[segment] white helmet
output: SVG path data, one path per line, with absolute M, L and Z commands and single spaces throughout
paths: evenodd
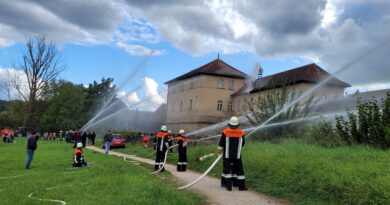
M 185 134 L 185 132 L 182 128 L 180 131 L 179 129 L 179 134 Z
M 232 126 L 238 126 L 239 124 L 238 118 L 234 116 L 230 118 L 229 124 Z
M 82 148 L 83 146 L 83 144 L 79 142 L 80 143 L 77 143 L 76 147 L 78 148 Z
M 168 133 L 171 133 L 171 130 L 168 130 Z
M 162 125 L 161 128 L 162 131 L 167 131 L 167 127 L 164 125 Z

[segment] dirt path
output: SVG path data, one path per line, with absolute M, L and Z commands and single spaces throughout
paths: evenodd
M 267 205 L 286 204 L 290 203 L 274 198 L 252 191 L 239 191 L 234 188 L 233 191 L 229 192 L 224 189 L 220 187 L 220 182 L 218 179 L 208 176 L 207 176 L 198 183 L 187 189 L 187 190 L 195 192 L 200 194 L 206 197 L 206 201 L 210 204 L 223 205 Z M 165 169 L 171 173 L 181 184 L 181 185 L 185 185 L 193 181 L 201 175 L 201 173 L 196 172 L 188 170 L 185 172 L 176 172 L 176 165 L 166 164 Z M 138 157 L 134 155 L 130 155 L 112 151 L 108 154 L 120 157 L 125 157 L 129 159 L 138 161 L 149 164 L 154 165 L 154 160 Z M 104 150 L 93 146 L 86 147 L 91 150 L 99 152 L 104 153 Z

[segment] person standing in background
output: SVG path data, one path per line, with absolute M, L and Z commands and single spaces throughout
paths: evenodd
M 33 133 L 28 136 L 27 141 L 27 161 L 25 167 L 27 169 L 31 168 L 30 167 L 31 161 L 32 163 L 34 153 L 37 148 L 37 135 L 35 130 Z
M 91 137 L 92 141 L 92 145 L 96 144 L 95 143 L 96 134 L 93 130 Z
M 104 135 L 103 141 L 105 145 L 105 152 L 107 155 L 110 149 L 110 143 L 112 142 L 113 138 L 112 134 L 111 133 L 109 129 L 108 131 L 105 136 Z

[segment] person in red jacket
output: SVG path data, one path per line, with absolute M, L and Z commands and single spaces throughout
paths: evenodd
M 222 152 L 223 156 L 223 170 L 221 178 L 221 186 L 226 188 L 230 192 L 232 189 L 233 181 L 237 180 L 236 181 L 240 191 L 248 190 L 245 185 L 245 178 L 241 156 L 241 152 L 242 148 L 245 144 L 245 134 L 243 130 L 239 128 L 239 123 L 238 118 L 233 116 L 230 120 L 227 128 L 223 132 L 220 139 L 218 148 L 219 152 Z
M 149 137 L 148 136 L 144 136 L 143 133 L 141 136 L 144 138 L 142 139 L 144 148 L 147 148 L 149 140 Z
M 177 165 L 177 171 L 181 172 L 185 172 L 186 171 L 187 163 L 187 144 L 185 136 L 185 132 L 184 130 L 180 130 L 179 133 L 177 140 L 178 145 L 178 149 L 179 157 Z

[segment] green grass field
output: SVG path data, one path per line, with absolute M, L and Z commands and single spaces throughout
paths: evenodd
M 11 144 L 0 144 L 0 204 L 10 205 L 35 204 L 61 204 L 56 202 L 41 201 L 37 198 L 44 199 L 53 199 L 65 201 L 68 204 L 162 204 L 170 205 L 171 204 L 204 204 L 203 199 L 196 195 L 185 191 L 180 191 L 176 189 L 176 185 L 149 174 L 152 169 L 151 165 L 135 165 L 120 158 L 109 156 L 91 151 L 85 150 L 85 156 L 87 161 L 95 164 L 93 166 L 81 168 L 72 168 L 72 159 L 73 147 L 62 142 L 39 141 L 37 150 L 34 156 L 34 159 L 29 170 L 24 169 L 27 156 L 25 139 L 16 138 L 17 143 Z M 169 177 L 169 173 L 164 173 L 164 177 Z M 33 193 L 31 198 L 27 197 L 31 193 Z
M 314 145 L 309 145 L 294 141 L 286 141 L 280 144 L 265 143 L 249 141 L 243 151 L 244 168 L 246 172 L 247 185 L 253 190 L 289 200 L 295 204 L 390 204 L 390 152 L 361 146 L 343 147 L 329 149 Z M 189 163 L 188 168 L 202 172 L 206 170 L 216 158 L 216 155 L 201 162 L 196 161 L 196 157 L 207 154 L 216 149 L 216 145 L 189 147 L 188 152 Z M 138 144 L 126 147 L 122 152 L 131 153 L 136 153 L 141 156 L 154 158 L 151 148 L 145 149 Z M 222 169 L 220 163 L 212 170 L 211 175 L 219 177 Z M 169 154 L 168 161 L 176 164 L 177 154 Z

